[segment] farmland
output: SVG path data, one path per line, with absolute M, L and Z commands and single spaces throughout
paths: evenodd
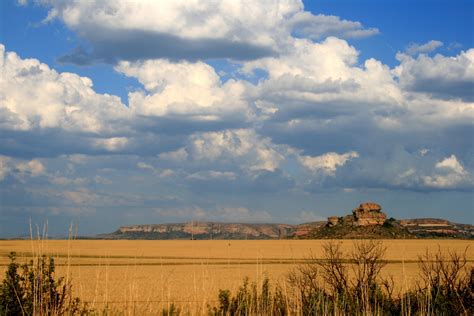
M 0 241 L 0 271 L 3 275 L 9 261 L 8 254 L 13 251 L 17 253 L 19 263 L 26 262 L 31 257 L 40 255 L 53 256 L 56 260 L 59 275 L 68 275 L 72 278 L 75 294 L 95 308 L 101 308 L 106 305 L 122 309 L 127 308 L 141 308 L 156 309 L 173 302 L 192 311 L 204 311 L 207 304 L 214 304 L 219 289 L 237 290 L 244 277 L 249 277 L 250 281 L 262 282 L 264 276 L 268 276 L 273 283 L 278 282 L 284 286 L 287 274 L 299 264 L 306 262 L 310 258 L 322 258 L 322 245 L 328 241 L 314 240 L 269 240 L 265 241 L 225 240 L 178 241 L 96 240 L 51 240 L 23 241 Z M 387 248 L 384 258 L 387 263 L 381 274 L 385 276 L 393 275 L 397 290 L 402 291 L 412 287 L 418 275 L 418 258 L 427 251 L 436 252 L 439 248 L 444 252 L 452 251 L 463 253 L 468 246 L 467 257 L 471 266 L 474 261 L 474 242 L 465 240 L 384 240 L 383 245 Z M 342 249 L 348 252 L 352 249 L 354 241 L 342 240 Z

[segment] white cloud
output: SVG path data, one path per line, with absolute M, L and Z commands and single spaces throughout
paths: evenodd
M 134 159 L 130 166 L 142 176 L 146 170 L 158 177 L 182 175 L 178 181 L 216 179 L 249 183 L 260 175 L 279 174 L 284 178 L 299 174 L 294 165 L 326 177 L 331 186 L 338 181 L 332 177 L 341 172 L 354 175 L 348 186 L 356 189 L 365 185 L 379 187 L 464 188 L 472 165 L 465 146 L 449 142 L 456 133 L 460 142 L 465 145 L 474 115 L 472 93 L 474 49 L 470 49 L 454 57 L 398 54 L 400 65 L 394 69 L 374 59 L 359 61 L 359 51 L 343 39 L 332 37 L 317 42 L 304 38 L 288 38 L 277 44 L 271 32 L 287 32 L 276 29 L 267 34 L 270 46 L 282 48 L 277 55 L 271 55 L 248 62 L 231 64 L 236 79 L 224 80 L 210 64 L 195 60 L 146 59 L 137 62 L 121 61 L 114 66 L 118 72 L 137 79 L 144 89 L 129 93 L 129 108 L 125 107 L 118 97 L 95 93 L 90 79 L 69 73 L 59 73 L 34 59 L 22 59 L 14 53 L 6 53 L 1 45 L 2 89 L 0 93 L 0 129 L 9 131 L 31 131 L 17 137 L 19 145 L 7 143 L 5 151 L 17 150 L 18 155 L 41 150 L 39 157 L 61 154 L 70 155 L 70 164 L 86 169 L 86 155 L 92 153 L 126 154 Z M 330 17 L 299 14 L 301 7 L 285 18 L 284 28 L 290 28 L 287 23 L 293 15 L 296 26 L 310 38 L 324 37 L 326 32 L 347 32 L 366 31 L 358 23 Z M 73 20 L 83 21 L 83 9 L 109 8 L 109 3 L 66 3 L 58 14 L 78 29 L 87 26 Z M 148 27 L 144 21 L 117 21 L 115 11 L 104 11 L 93 18 L 117 30 L 134 25 L 139 29 Z M 22 160 L 20 168 L 4 159 L 0 164 L 0 179 L 14 170 L 32 176 L 41 174 L 39 167 Z M 409 157 L 392 157 L 391 144 L 404 144 L 410 152 L 429 146 L 429 156 L 425 150 Z M 28 138 L 31 134 L 49 143 L 48 133 L 63 135 L 70 132 L 70 137 L 51 140 L 54 150 L 47 149 Z M 48 180 L 57 185 L 69 183 L 80 185 L 81 178 L 68 175 L 56 175 Z M 179 29 L 168 31 L 189 38 L 199 39 L 204 25 L 197 25 L 194 33 L 181 34 Z M 254 83 L 241 79 L 262 68 L 267 74 Z M 447 147 L 456 154 L 435 164 L 432 159 Z M 423 168 L 418 160 L 424 157 L 434 171 Z M 383 170 L 386 159 L 393 161 L 393 170 Z M 322 152 L 321 156 L 298 156 L 304 152 Z M 160 168 L 145 157 L 158 156 Z M 268 180 L 262 176 L 260 184 L 273 181 L 270 175 Z M 193 189 L 192 185 L 180 182 L 183 187 Z M 315 24 L 328 22 L 327 28 Z M 432 132 L 438 130 L 439 140 Z M 353 164 L 346 163 L 359 156 Z M 110 21 L 104 18 L 110 13 Z
M 451 156 L 444 159 L 438 162 L 434 167 L 438 169 L 451 171 L 457 174 L 461 175 L 466 173 L 464 169 L 457 159 L 455 155 L 451 155 Z
M 97 139 L 93 140 L 93 145 L 98 148 L 102 148 L 108 150 L 106 151 L 114 152 L 119 151 L 125 148 L 129 142 L 129 140 L 125 137 L 111 137 L 113 138 Z
M 27 174 L 32 176 L 33 177 L 39 176 L 45 172 L 45 168 L 43 164 L 38 160 L 37 159 L 33 159 L 33 160 L 26 162 L 21 162 L 16 164 L 16 169 L 22 174 Z
M 141 1 L 134 2 L 100 1 L 73 2 L 67 3 L 52 0 L 48 2 L 53 6 L 49 16 L 59 17 L 72 29 L 78 31 L 82 36 L 87 30 L 98 29 L 111 29 L 122 30 L 133 29 L 167 34 L 192 39 L 198 39 L 209 38 L 213 39 L 230 38 L 236 41 L 255 41 L 259 43 L 268 43 L 272 41 L 270 33 L 287 16 L 302 9 L 300 1 L 272 1 L 253 3 L 233 1 Z M 255 31 L 250 33 L 250 29 Z
M 455 188 L 464 184 L 465 185 L 471 183 L 472 185 L 472 179 L 470 175 L 458 161 L 455 155 L 450 156 L 436 163 L 435 168 L 437 170 L 437 174 L 430 176 L 426 176 L 422 178 L 425 185 L 431 187 L 442 189 L 446 189 Z
M 465 101 L 470 102 L 474 101 L 474 95 L 472 92 L 474 89 L 474 48 L 469 50 L 460 52 L 457 56 L 451 57 L 440 55 L 432 57 L 425 55 L 421 55 L 416 58 L 403 54 L 397 54 L 400 65 L 394 69 L 393 74 L 399 78 L 400 85 L 408 91 L 427 93 L 435 97 L 446 99 L 454 99 L 458 98 Z
M 284 50 L 294 34 L 314 39 L 332 35 L 347 38 L 367 37 L 379 33 L 376 28 L 365 29 L 360 22 L 343 20 L 335 16 L 315 15 L 305 11 L 301 0 L 275 0 L 254 2 L 225 0 L 221 1 L 188 1 L 184 0 L 164 1 L 89 1 L 67 2 L 56 0 L 43 0 L 41 3 L 51 8 L 45 21 L 59 18 L 71 29 L 90 42 L 94 50 L 89 53 L 79 50 L 67 56 L 62 60 L 80 63 L 85 63 L 96 60 L 110 62 L 121 60 L 135 60 L 159 58 L 187 59 L 228 58 L 247 60 L 275 54 Z M 147 42 L 146 46 L 138 44 Z
M 261 80 L 257 87 L 253 90 L 251 96 L 258 101 L 257 106 L 265 110 L 265 115 L 270 119 L 275 116 L 284 116 L 290 118 L 312 115 L 316 117 L 328 117 L 353 114 L 361 114 L 378 107 L 382 109 L 389 108 L 399 108 L 404 101 L 402 92 L 394 79 L 389 67 L 374 59 L 366 60 L 361 67 L 357 64 L 359 52 L 345 41 L 331 36 L 318 44 L 302 39 L 295 40 L 292 49 L 278 57 L 271 57 L 245 63 L 243 69 L 247 74 L 256 69 L 262 69 L 268 72 L 269 80 Z
M 239 129 L 237 130 L 228 130 L 217 132 L 211 132 L 198 134 L 191 137 L 191 142 L 187 148 L 193 159 L 198 160 L 211 161 L 218 161 L 236 164 L 241 166 L 245 169 L 255 171 L 260 170 L 275 171 L 284 157 L 276 148 L 272 143 L 270 139 L 260 137 L 254 130 L 248 129 Z
M 432 40 L 424 44 L 412 43 L 407 47 L 406 52 L 408 54 L 413 56 L 413 55 L 430 53 L 431 52 L 444 45 L 441 41 L 433 40 Z
M 288 52 L 278 57 L 269 57 L 245 63 L 244 70 L 248 72 L 259 68 L 268 71 L 270 79 L 275 79 L 287 74 L 312 79 L 318 82 L 323 82 L 328 79 L 337 80 L 345 80 L 349 78 L 350 74 L 348 70 L 348 66 L 352 66 L 357 62 L 358 54 L 357 50 L 345 41 L 334 37 L 330 37 L 319 43 L 314 43 L 305 39 L 295 39 L 291 48 Z
M 110 131 L 113 120 L 124 119 L 127 115 L 127 110 L 118 97 L 105 94 L 97 94 L 92 88 L 92 81 L 86 77 L 81 77 L 72 73 L 58 73 L 36 59 L 21 59 L 15 52 L 5 52 L 5 47 L 0 44 L 0 86 L 0 112 L 4 118 L 0 123 L 1 128 L 13 130 L 30 130 L 36 128 L 59 128 L 70 131 L 101 132 Z
M 33 159 L 29 161 L 22 160 L 0 155 L 0 181 L 3 181 L 7 175 L 12 174 L 22 179 L 26 177 L 37 177 L 42 175 L 46 173 L 46 169 L 42 162 L 37 159 Z
M 345 38 L 360 38 L 367 37 L 379 34 L 379 30 L 375 28 L 364 28 L 360 22 L 343 20 L 336 16 L 321 15 L 323 14 L 314 15 L 306 11 L 304 12 L 300 11 L 290 18 L 288 23 L 297 35 L 303 36 L 312 39 L 318 39 L 323 38 L 329 35 Z
M 245 88 L 241 81 L 230 80 L 222 84 L 218 75 L 212 67 L 202 62 L 191 63 L 187 62 L 176 63 L 161 59 L 163 60 L 150 60 L 138 63 L 122 62 L 117 65 L 115 69 L 120 72 L 132 77 L 136 77 L 145 88 L 147 93 L 139 91 L 129 93 L 129 104 L 131 109 L 138 114 L 152 116 L 183 116 L 201 121 L 215 121 L 230 116 L 236 116 L 240 119 L 245 119 L 252 115 L 246 103 L 241 96 Z
M 313 172 L 320 172 L 326 175 L 335 176 L 336 171 L 338 167 L 345 165 L 349 160 L 360 157 L 358 153 L 353 151 L 342 154 L 338 154 L 334 152 L 330 152 L 319 156 L 298 156 L 298 160 L 301 165 L 309 170 Z
M 426 176 L 422 178 L 425 186 L 435 188 L 442 189 L 446 189 L 455 188 L 465 180 L 461 175 L 454 173 L 445 175 Z

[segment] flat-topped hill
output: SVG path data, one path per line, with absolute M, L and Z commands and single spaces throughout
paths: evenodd
M 286 224 L 227 223 L 196 221 L 182 223 L 152 224 L 123 226 L 113 233 L 95 236 L 104 239 L 229 239 L 286 239 L 290 238 L 305 239 L 346 239 L 381 238 L 387 239 L 400 238 L 455 238 L 474 239 L 474 225 L 452 223 L 446 220 L 430 218 L 397 220 L 393 218 L 388 218 L 379 204 L 372 202 L 366 202 L 353 209 L 351 214 L 342 217 L 332 216 L 325 221 L 306 223 L 296 225 Z
M 105 239 L 280 239 L 295 235 L 300 236 L 305 235 L 315 227 L 326 224 L 324 222 L 316 223 L 316 222 L 299 225 L 281 224 L 262 224 L 240 223 L 199 222 L 193 222 L 144 225 L 122 226 L 116 232 L 98 236 Z

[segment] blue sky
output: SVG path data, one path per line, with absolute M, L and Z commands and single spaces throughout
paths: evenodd
M 73 221 L 83 235 L 111 231 L 119 225 L 200 220 L 260 222 L 305 222 L 345 214 L 359 203 L 368 200 L 379 202 L 389 215 L 397 218 L 420 217 L 440 217 L 473 224 L 473 134 L 474 98 L 473 1 L 294 1 L 251 4 L 236 2 L 127 2 L 105 1 L 70 2 L 52 1 L 5 1 L 1 3 L 2 87 L 0 94 L 0 184 L 1 196 L 0 237 L 27 233 L 29 218 L 40 224 L 48 221 L 51 234 L 63 234 Z

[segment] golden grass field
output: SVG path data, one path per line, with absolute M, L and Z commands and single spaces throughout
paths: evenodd
M 246 276 L 252 281 L 260 282 L 267 275 L 273 283 L 278 282 L 284 286 L 287 273 L 310 257 L 321 258 L 324 240 L 264 240 L 260 241 L 240 240 L 201 240 L 189 241 L 179 240 L 165 241 L 125 240 L 110 241 L 98 240 L 66 240 L 0 241 L 0 272 L 3 276 L 9 261 L 8 254 L 13 251 L 17 252 L 19 263 L 25 262 L 35 255 L 55 256 L 58 274 L 72 277 L 75 294 L 95 308 L 101 308 L 105 305 L 129 309 L 133 309 L 145 306 L 148 310 L 162 308 L 172 301 L 191 311 L 205 311 L 206 305 L 215 303 L 219 289 L 236 290 Z M 427 251 L 434 252 L 440 248 L 443 252 L 454 251 L 462 253 L 467 248 L 467 258 L 472 266 L 474 259 L 474 241 L 462 240 L 386 240 L 382 243 L 387 249 L 384 259 L 389 262 L 383 271 L 383 275 L 393 275 L 396 287 L 401 291 L 414 285 L 418 272 L 418 258 Z M 343 239 L 343 248 L 349 252 L 353 246 L 353 241 Z

